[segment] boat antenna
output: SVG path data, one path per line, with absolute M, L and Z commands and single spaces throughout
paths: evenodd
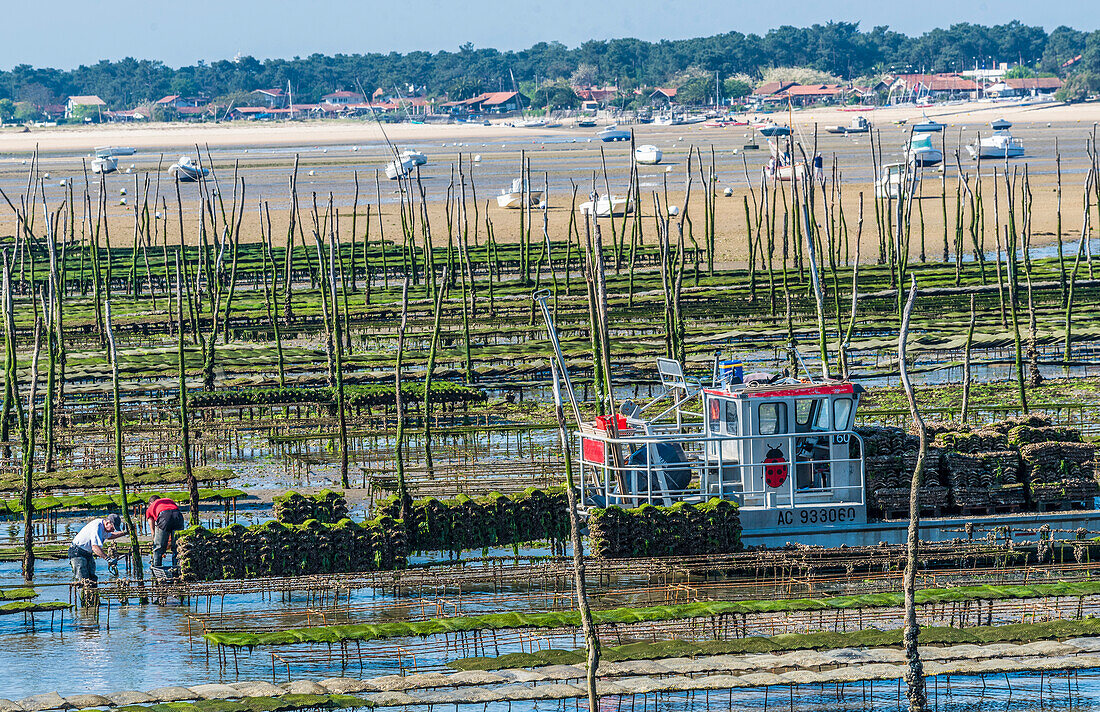
M 805 373 L 812 383 L 814 380 L 811 371 L 807 368 L 805 363 L 793 340 L 788 340 L 787 345 L 789 353 L 798 364 L 804 374 Z

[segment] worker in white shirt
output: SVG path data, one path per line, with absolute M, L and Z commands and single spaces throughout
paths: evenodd
M 103 547 L 106 542 L 125 535 L 120 515 L 115 512 L 104 517 L 93 520 L 84 526 L 74 538 L 69 550 L 69 557 L 76 579 L 97 582 L 95 557 L 108 559 Z

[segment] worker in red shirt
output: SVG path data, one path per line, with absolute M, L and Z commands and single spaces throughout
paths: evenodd
M 177 503 L 169 498 L 154 495 L 149 498 L 149 503 L 144 517 L 151 521 L 154 530 L 153 537 L 152 566 L 157 567 L 162 566 L 163 556 L 168 547 L 170 541 L 171 546 L 173 566 L 176 561 L 176 541 L 175 532 L 182 530 L 185 526 L 184 518 Z

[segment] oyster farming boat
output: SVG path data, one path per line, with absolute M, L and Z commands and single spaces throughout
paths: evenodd
M 633 508 L 645 505 L 701 504 L 717 497 L 737 503 L 745 545 L 783 546 L 792 542 L 825 546 L 899 544 L 906 541 L 908 522 L 904 517 L 874 521 L 868 514 L 864 436 L 853 426 L 864 388 L 852 380 L 746 373 L 741 362 L 715 356 L 708 385 L 687 375 L 677 360 L 657 358 L 660 393 L 644 405 L 629 399 L 614 404 L 616 413 L 584 419 L 563 358 L 548 300 L 549 289 L 533 295 L 544 316 L 553 353 L 551 363 L 555 402 L 575 419 L 571 444 L 580 513 L 610 506 Z M 921 537 L 925 542 L 956 539 L 964 520 L 987 526 L 1038 526 L 1048 522 L 1054 531 L 1072 531 L 1074 527 L 1100 524 L 1100 510 L 1089 507 L 1052 511 L 1020 511 L 968 515 L 965 520 L 947 516 L 921 517 Z

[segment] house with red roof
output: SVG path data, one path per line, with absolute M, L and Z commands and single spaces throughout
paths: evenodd
M 1010 78 L 1002 81 L 1012 91 L 1014 96 L 1034 96 L 1052 94 L 1058 91 L 1064 84 L 1063 80 L 1057 77 L 1033 77 L 1029 78 Z
M 899 103 L 912 101 L 919 97 L 929 97 L 933 99 L 943 100 L 977 98 L 979 91 L 978 84 L 973 80 L 954 73 L 942 73 L 938 74 L 898 74 L 889 83 L 891 103 Z
M 469 113 L 473 114 L 484 113 L 503 114 L 521 110 L 521 100 L 518 92 L 486 92 L 465 100 L 445 102 L 439 106 L 448 113 Z
M 808 85 L 794 84 L 772 96 L 782 100 L 789 100 L 792 105 L 801 106 L 822 103 L 835 103 L 846 96 L 846 89 L 840 84 L 818 84 Z
M 590 111 L 599 109 L 600 107 L 604 106 L 618 95 L 618 86 L 594 87 L 589 87 L 573 87 L 573 91 L 581 101 L 581 109 Z

